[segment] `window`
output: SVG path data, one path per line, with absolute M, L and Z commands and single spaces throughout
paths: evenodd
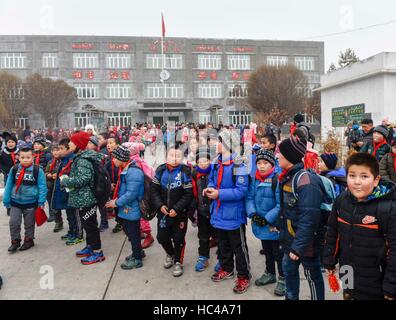
M 278 67 L 281 66 L 286 66 L 288 63 L 288 57 L 286 56 L 267 56 L 267 65 L 272 66 Z
M 126 69 L 131 68 L 131 54 L 126 54 L 116 53 L 114 54 L 107 54 L 106 57 L 106 68 L 113 69 Z
M 58 67 L 58 63 L 57 58 L 58 57 L 57 53 L 43 53 L 42 58 L 42 68 L 56 68 Z
M 24 97 L 25 92 L 21 84 L 19 87 L 16 87 L 10 90 L 9 93 L 9 99 L 14 100 L 24 100 L 25 96 Z
M 111 84 L 106 87 L 106 97 L 110 99 L 127 99 L 131 98 L 131 85 L 129 84 Z
M 97 84 L 85 84 L 81 83 L 83 84 L 77 84 L 74 86 L 77 91 L 78 98 L 81 99 L 90 99 L 99 98 L 99 88 Z
M 229 55 L 228 58 L 228 69 L 231 70 L 249 70 L 250 68 L 250 56 L 248 55 Z
M 28 124 L 28 116 L 26 115 L 22 115 L 18 116 L 15 120 L 15 124 L 16 128 L 19 128 L 26 129 L 26 127 Z
M 208 83 L 203 83 L 198 85 L 198 94 L 199 98 L 222 98 L 222 84 Z
M 308 82 L 311 83 L 320 84 L 320 74 L 316 72 L 307 72 L 309 73 L 304 73 L 304 74 L 306 77 Z
M 165 69 L 182 69 L 183 67 L 183 55 L 179 54 L 166 54 L 164 58 L 165 60 Z M 163 61 L 162 56 L 161 54 L 147 54 L 146 57 L 146 68 L 149 69 L 162 69 L 162 65 Z
M 237 125 L 241 124 L 244 125 L 251 123 L 252 117 L 252 116 L 251 112 L 247 111 L 231 111 L 230 110 L 229 115 L 230 124 Z
M 90 118 L 88 114 L 89 113 L 75 113 L 75 127 L 78 128 L 84 127 L 88 124 L 90 123 Z
M 25 68 L 26 66 L 26 57 L 24 54 L 20 53 L 3 53 L 2 52 L 0 61 L 1 59 L 0 65 L 2 69 L 16 69 Z
M 228 95 L 230 98 L 243 97 L 247 97 L 248 95 L 247 83 L 235 83 L 233 84 L 229 84 L 228 87 Z M 240 88 L 235 88 L 236 85 L 240 86 Z
M 198 69 L 207 70 L 220 70 L 221 68 L 221 55 L 205 55 L 201 54 L 203 55 L 198 55 Z
M 307 85 L 309 86 L 302 87 L 298 87 L 296 88 L 299 95 L 310 98 L 314 95 L 313 94 L 312 90 L 313 90 L 315 86 L 313 85 Z
M 201 124 L 205 124 L 209 122 L 210 122 L 211 117 L 210 116 L 210 112 L 201 112 L 199 115 L 199 123 Z
M 88 69 L 98 68 L 98 54 L 94 53 L 74 53 L 73 56 L 73 67 L 76 68 L 80 68 L 84 69 L 90 68 Z
M 132 116 L 131 112 L 111 112 L 113 113 L 108 113 L 108 125 L 111 126 L 127 126 L 132 123 Z
M 184 96 L 184 88 L 183 84 L 165 84 L 165 94 L 164 98 L 183 98 Z M 163 98 L 163 92 L 164 87 L 162 84 L 158 83 L 149 83 L 151 84 L 147 84 L 146 91 L 146 97 L 149 98 Z
M 305 71 L 313 71 L 315 68 L 315 58 L 313 57 L 295 57 L 295 66 L 299 69 Z

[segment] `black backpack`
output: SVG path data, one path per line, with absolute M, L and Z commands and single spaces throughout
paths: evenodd
M 109 174 L 105 168 L 100 162 L 87 159 L 92 164 L 94 172 L 94 185 L 92 190 L 97 201 L 98 207 L 103 207 L 110 198 L 112 193 L 111 188 L 111 178 Z
M 315 143 L 315 137 L 311 132 L 311 130 L 309 126 L 303 124 L 299 124 L 298 128 L 301 127 L 307 128 L 306 129 L 308 133 L 308 137 L 307 138 L 308 142 L 311 142 L 313 146 Z
M 35 180 L 35 184 L 39 183 L 38 182 L 38 179 L 40 166 L 36 165 L 34 165 L 33 168 L 33 176 Z M 18 169 L 18 164 L 15 164 L 10 170 L 10 174 L 12 174 L 15 182 L 16 182 L 16 176 Z

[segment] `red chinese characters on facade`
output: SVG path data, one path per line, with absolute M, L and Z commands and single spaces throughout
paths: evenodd
M 241 53 L 250 53 L 254 52 L 254 48 L 252 47 L 234 47 L 233 49 L 232 47 L 232 52 Z
M 78 50 L 90 50 L 94 48 L 94 45 L 91 43 L 73 43 L 71 47 L 73 48 L 71 49 Z
M 130 80 L 130 72 L 126 71 L 122 71 L 124 72 L 121 72 L 121 76 L 122 80 Z
M 90 80 L 94 79 L 94 72 L 92 71 L 90 71 L 86 73 L 86 78 Z
M 73 79 L 82 79 L 83 73 L 80 71 L 73 71 L 72 74 Z
M 220 46 L 206 45 L 199 45 L 195 46 L 195 51 L 200 52 L 221 52 L 221 48 Z
M 177 43 L 172 40 L 165 40 L 163 45 L 164 51 L 165 52 L 170 52 L 179 53 L 182 51 L 181 50 L 180 46 L 176 44 Z M 161 40 L 156 40 L 156 41 L 149 45 L 149 50 L 153 52 L 161 52 L 162 48 L 162 45 Z
M 231 76 L 232 80 L 239 80 L 240 76 L 240 73 L 238 72 L 232 72 Z
M 243 80 L 248 81 L 250 76 L 250 73 L 248 72 L 244 72 L 242 78 L 243 76 Z
M 217 80 L 218 78 L 217 72 L 215 71 L 208 72 L 204 71 L 199 71 L 198 74 L 198 79 L 201 80 L 206 80 L 209 76 L 211 80 Z
M 118 72 L 113 72 L 115 71 L 111 72 L 110 71 L 109 78 L 111 80 L 118 80 L 119 76 Z
M 199 73 L 198 71 L 198 78 L 201 80 L 205 80 L 208 74 L 206 74 L 208 73 L 204 71 L 200 71 Z
M 108 49 L 111 50 L 125 51 L 129 51 L 131 49 L 131 45 L 130 44 L 122 43 L 108 43 L 107 46 Z
M 210 76 L 211 80 L 217 80 L 217 72 L 213 71 L 210 73 Z
M 119 72 L 115 71 L 111 71 L 109 74 L 109 79 L 112 80 L 120 80 L 118 79 L 126 80 L 130 80 L 130 72 L 126 71 Z

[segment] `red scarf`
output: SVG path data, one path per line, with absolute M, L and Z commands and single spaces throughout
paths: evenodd
M 180 165 L 174 166 L 169 165 L 171 164 L 166 164 L 167 169 L 171 172 L 176 168 Z
M 116 186 L 114 192 L 113 196 L 113 200 L 116 200 L 118 198 L 118 194 L 121 180 L 120 178 L 122 171 L 124 171 L 126 167 L 127 169 L 131 162 L 132 161 L 128 161 L 128 162 L 124 168 L 118 168 L 118 177 Z
M 383 141 L 377 144 L 378 143 L 373 142 L 374 149 L 373 156 L 376 156 L 378 149 L 382 146 L 388 143 L 387 142 L 385 139 Z
M 70 172 L 70 168 L 73 161 L 73 159 L 69 160 L 68 162 L 62 170 L 60 171 L 59 176 L 61 176 L 66 173 L 67 174 L 71 173 Z
M 288 174 L 291 169 L 290 167 L 289 169 L 285 169 L 280 173 L 278 179 L 280 183 L 287 174 Z
M 256 180 L 261 181 L 259 182 L 263 182 L 274 172 L 275 168 L 274 166 L 273 168 L 269 170 L 262 174 L 259 170 L 256 171 L 256 175 L 255 176 Z
M 223 163 L 220 159 L 219 162 L 219 168 L 217 180 L 217 190 L 220 190 L 222 180 L 224 171 L 224 166 L 228 166 L 234 163 L 232 159 Z M 217 210 L 219 209 L 220 205 L 220 201 L 221 200 L 217 199 Z
M 49 174 L 50 172 L 51 174 L 54 169 L 57 162 L 57 161 L 55 158 L 51 163 L 49 170 Z
M 15 193 L 17 193 L 19 188 L 23 181 L 25 173 L 25 169 L 29 168 L 31 165 L 29 166 L 22 166 L 22 167 L 19 174 L 16 184 L 16 188 Z
M 11 154 L 10 155 L 12 159 L 14 166 L 16 163 L 15 152 L 13 151 L 9 153 Z
M 392 158 L 393 157 L 394 170 L 396 171 L 396 154 L 392 153 L 391 154 Z
M 41 151 L 38 153 L 34 154 L 34 161 L 36 165 L 39 165 L 40 163 L 40 158 L 44 153 L 45 152 Z

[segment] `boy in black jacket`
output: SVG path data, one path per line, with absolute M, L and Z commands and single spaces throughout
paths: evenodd
M 336 265 L 340 264 L 340 278 L 345 281 L 344 292 L 344 300 L 394 300 L 396 296 L 396 187 L 393 183 L 380 180 L 378 163 L 374 156 L 364 153 L 358 153 L 349 157 L 346 165 L 348 190 L 340 195 L 336 201 L 329 219 L 323 256 L 323 262 L 325 267 L 330 273 L 334 273 Z
M 182 164 L 183 158 L 183 151 L 176 146 L 172 146 L 168 148 L 167 158 L 167 162 L 157 168 L 155 175 L 151 184 L 151 197 L 153 206 L 157 212 L 158 222 L 158 229 L 157 240 L 163 247 L 167 255 L 164 268 L 169 269 L 174 265 L 173 276 L 178 277 L 183 274 L 183 263 L 185 244 L 185 237 L 187 229 L 188 219 L 187 212 L 193 199 L 191 176 L 191 172 L 190 168 Z

